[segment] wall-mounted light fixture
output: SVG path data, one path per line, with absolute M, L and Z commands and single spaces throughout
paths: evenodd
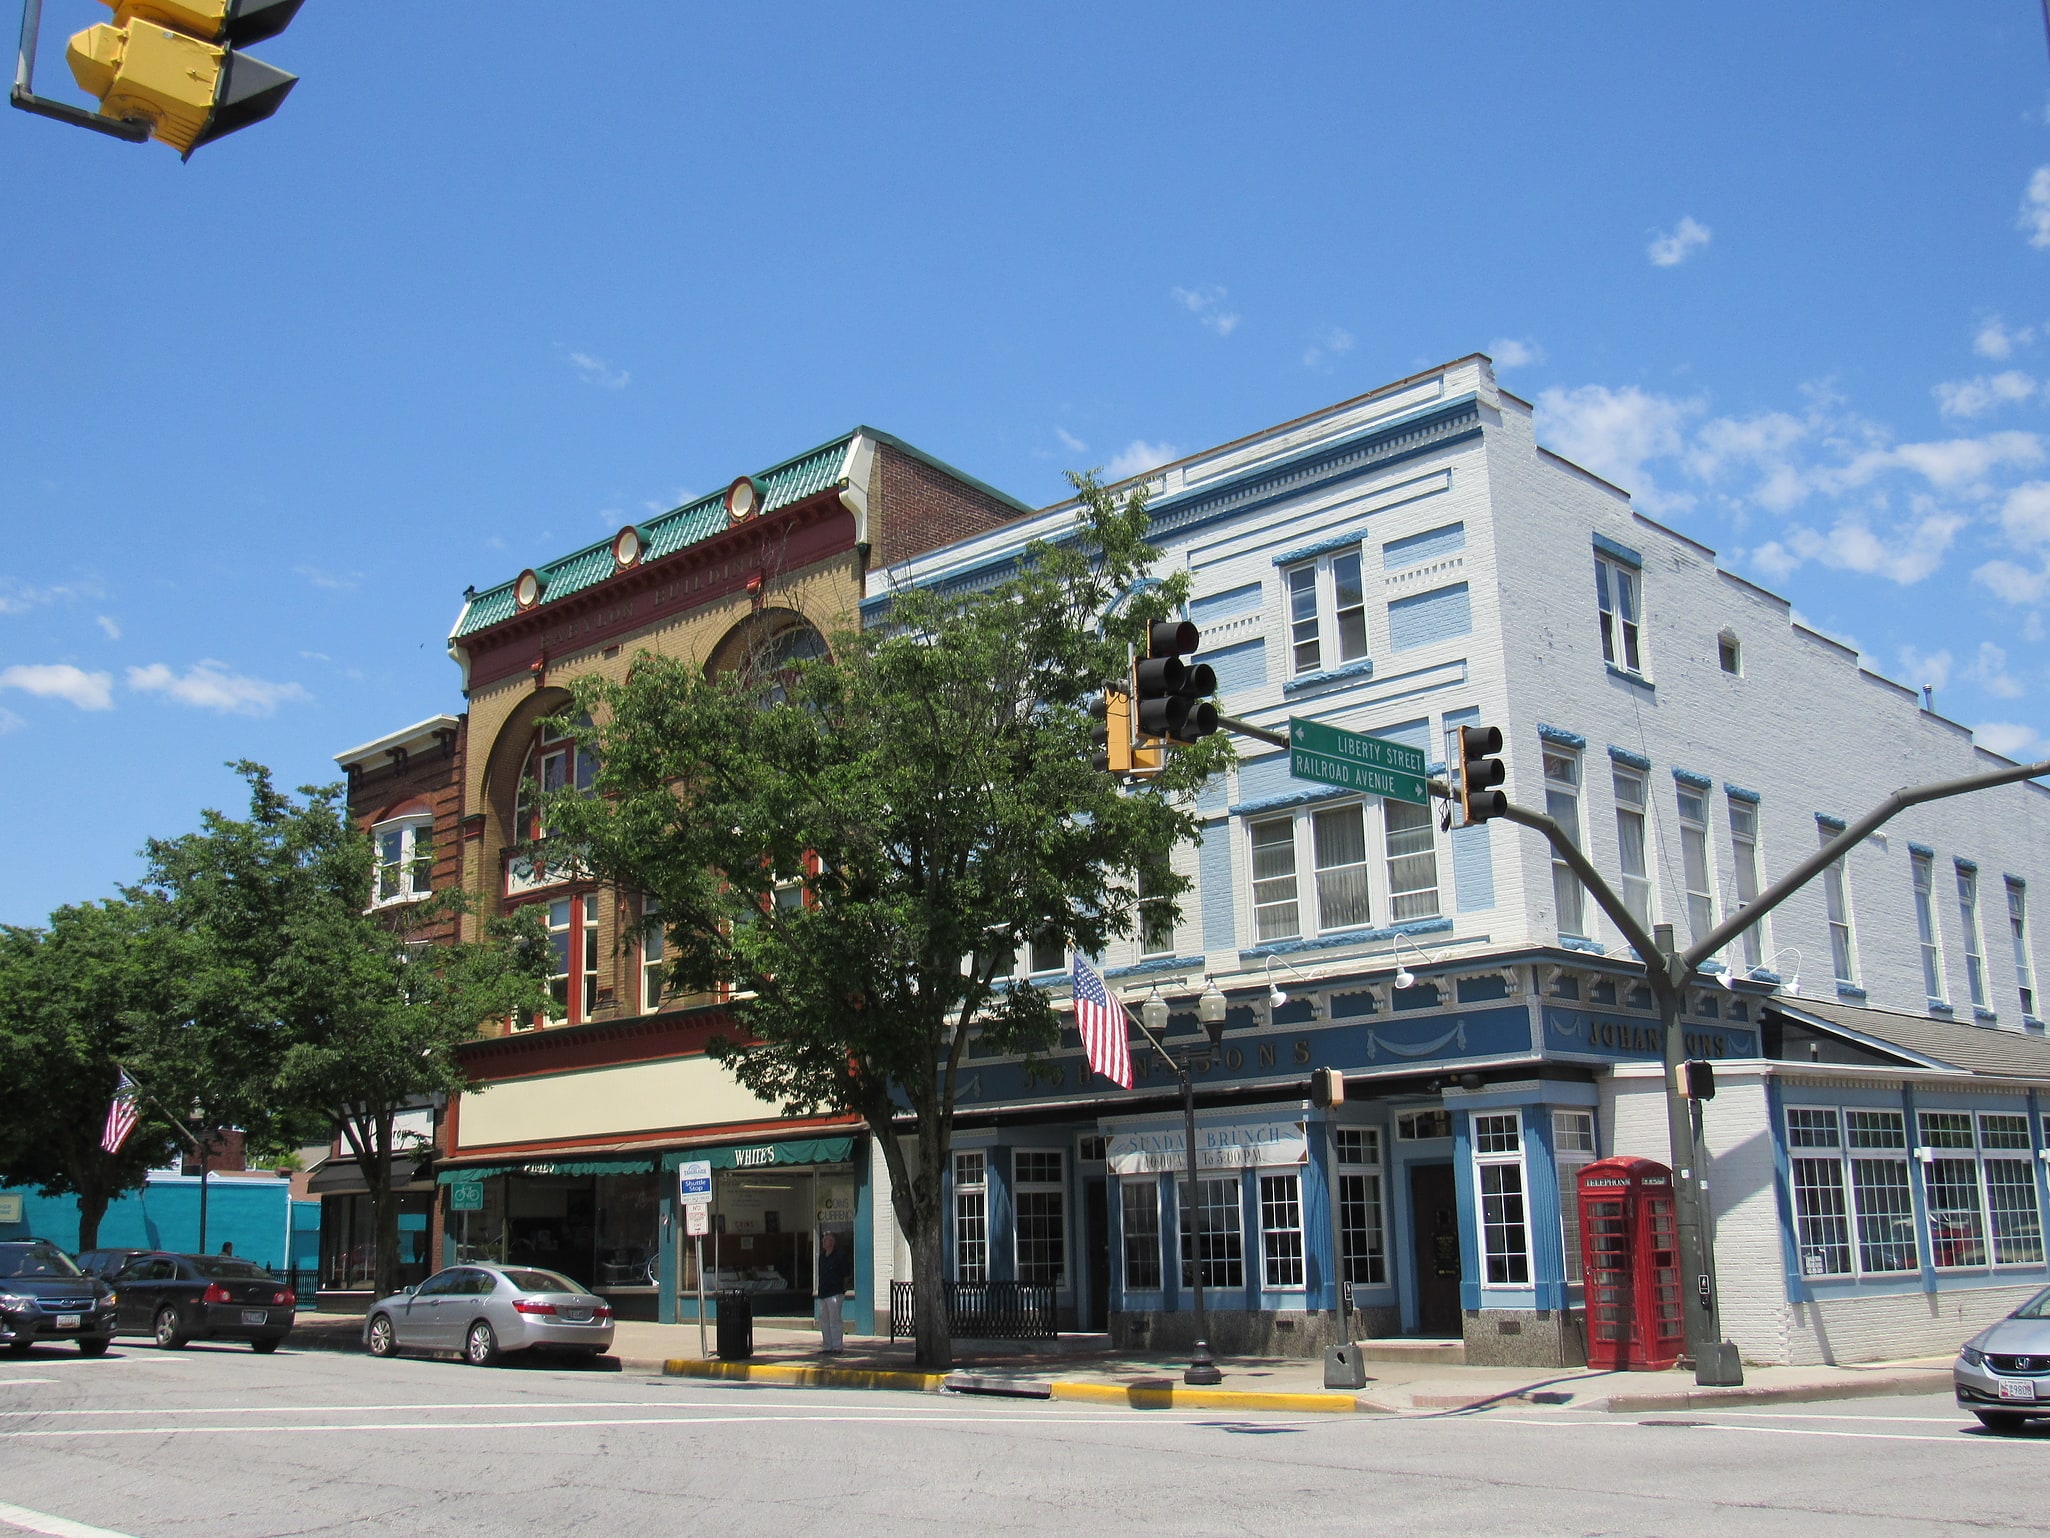
M 1278 962 L 1304 982 L 1314 982 L 1282 957 L 1271 955 L 1266 958 L 1265 971 L 1271 1022 L 1271 1012 L 1285 1005 L 1291 996 L 1276 983 L 1272 976 L 1273 966 Z M 1308 999 L 1312 1019 L 1323 1019 L 1325 1014 L 1324 1002 L 1321 997 L 1312 995 Z

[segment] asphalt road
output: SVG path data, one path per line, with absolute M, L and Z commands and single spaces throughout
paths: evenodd
M 0 1360 L 0 1538 L 25 1530 L 61 1538 L 253 1538 L 379 1531 L 421 1538 L 444 1534 L 860 1538 L 869 1535 L 1315 1534 L 1524 1534 L 1885 1535 L 2042 1533 L 2050 1523 L 2050 1431 L 1992 1437 L 1941 1396 L 1648 1417 L 1531 1409 L 1402 1417 L 1144 1412 L 1045 1402 L 727 1385 L 532 1364 L 485 1371 L 450 1362 L 200 1347 L 172 1353 L 125 1341 L 98 1361 L 55 1350 Z

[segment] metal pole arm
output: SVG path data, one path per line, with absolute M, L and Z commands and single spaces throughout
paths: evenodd
M 16 74 L 9 98 L 12 105 L 24 111 L 85 128 L 130 142 L 146 142 L 150 135 L 150 125 L 139 120 L 117 120 L 74 105 L 35 95 L 33 88 L 33 73 L 39 35 L 42 0 L 25 0 L 18 53 Z
M 1675 958 L 1675 972 L 1682 981 L 1703 961 L 1754 924 L 1899 812 L 1923 803 L 2050 775 L 2050 760 L 1895 791 L 1871 811 L 1862 816 Z

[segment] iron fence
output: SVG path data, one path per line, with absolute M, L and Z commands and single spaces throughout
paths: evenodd
M 949 1282 L 944 1284 L 950 1332 L 958 1337 L 996 1339 L 1053 1339 L 1059 1332 L 1054 1286 L 1003 1281 L 973 1283 Z M 890 1339 L 915 1336 L 915 1283 L 893 1280 L 890 1293 Z

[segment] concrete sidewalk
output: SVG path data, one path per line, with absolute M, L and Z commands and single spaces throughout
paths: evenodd
M 613 1354 L 623 1371 L 734 1381 L 1069 1399 L 1152 1408 L 1273 1410 L 1303 1413 L 1459 1414 L 1495 1407 L 1552 1408 L 1632 1413 L 1949 1392 L 1950 1357 L 1832 1367 L 1747 1367 L 1742 1388 L 1698 1388 L 1690 1371 L 1638 1372 L 1467 1367 L 1405 1342 L 1365 1342 L 1367 1386 L 1359 1392 L 1325 1390 L 1321 1360 L 1234 1357 L 1219 1360 L 1225 1383 L 1218 1389 L 1189 1389 L 1180 1382 L 1185 1359 L 1166 1353 L 1115 1353 L 1103 1335 L 1071 1335 L 1054 1342 L 957 1341 L 951 1373 L 929 1373 L 916 1366 L 910 1342 L 849 1335 L 843 1354 L 822 1355 L 816 1330 L 756 1324 L 753 1359 L 729 1363 L 700 1356 L 697 1325 L 625 1321 L 616 1325 Z M 301 1313 L 288 1345 L 300 1349 L 360 1350 L 361 1316 Z

